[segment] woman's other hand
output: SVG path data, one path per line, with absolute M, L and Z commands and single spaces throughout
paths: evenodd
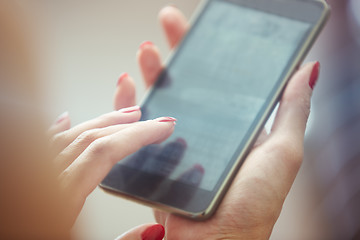
M 161 142 L 171 135 L 175 125 L 175 119 L 167 117 L 163 117 L 152 120 L 142 122 L 138 122 L 141 116 L 141 112 L 139 106 L 134 106 L 109 113 L 78 125 L 65 131 L 61 131 L 52 137 L 51 145 L 57 155 L 54 162 L 56 169 L 59 174 L 59 180 L 63 190 L 70 198 L 73 222 L 79 213 L 87 197 L 96 187 L 108 173 L 115 164 L 126 156 L 135 152 L 146 145 Z
M 281 210 L 285 199 L 291 187 L 302 162 L 303 154 L 303 141 L 305 129 L 310 109 L 310 100 L 313 88 L 317 79 L 319 71 L 319 63 L 308 63 L 293 76 L 283 94 L 273 127 L 270 133 L 263 132 L 233 182 L 228 192 L 213 217 L 203 222 L 196 222 L 167 213 L 156 210 L 154 211 L 157 222 L 164 225 L 166 230 L 166 239 L 268 239 Z M 183 14 L 177 9 L 171 6 L 163 8 L 159 15 L 160 20 L 171 48 L 176 47 L 188 29 L 188 25 Z M 137 54 L 139 63 L 147 88 L 153 84 L 163 67 L 157 47 L 150 42 L 143 42 Z M 128 83 L 118 85 L 114 100 L 115 108 L 123 107 L 127 101 L 133 103 L 134 99 L 125 101 L 123 93 L 127 87 L 134 97 L 135 89 L 130 79 Z

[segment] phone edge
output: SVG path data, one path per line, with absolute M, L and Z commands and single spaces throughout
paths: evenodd
M 280 100 L 288 82 L 301 64 L 305 58 L 324 27 L 330 15 L 330 8 L 328 4 L 323 0 L 314 0 L 322 4 L 324 8 L 322 16 L 319 18 L 318 22 L 314 27 L 312 31 L 307 38 L 303 46 L 300 50 L 298 55 L 289 69 L 288 73 L 285 76 L 282 81 L 282 83 L 269 105 L 259 123 L 253 132 L 248 141 L 246 145 L 243 149 L 232 168 L 229 172 L 222 185 L 219 189 L 217 194 L 209 206 L 202 214 L 198 215 L 201 219 L 201 220 L 205 220 L 212 216 L 217 207 L 226 193 L 231 184 L 232 180 L 235 178 L 236 174 L 241 167 L 256 140 L 276 106 Z
M 330 7 L 325 0 L 314 0 L 322 4 L 324 8 L 323 13 L 318 22 L 314 27 L 300 50 L 298 55 L 289 69 L 288 73 L 284 77 L 280 86 L 272 99 L 259 123 L 251 135 L 248 141 L 221 185 L 217 193 L 207 208 L 203 211 L 194 213 L 161 204 L 157 204 L 154 202 L 138 198 L 125 193 L 121 193 L 106 186 L 99 185 L 103 191 L 112 195 L 126 199 L 147 206 L 165 211 L 177 215 L 198 221 L 203 221 L 209 219 L 213 214 L 229 188 L 233 179 L 245 160 L 262 129 L 279 101 L 286 86 L 291 77 L 303 61 L 324 27 L 330 15 Z M 189 20 L 189 26 L 191 27 L 197 19 L 206 5 L 210 0 L 201 0 Z M 154 89 L 153 85 L 146 91 L 139 104 L 141 107 L 143 105 L 151 93 Z M 177 51 L 177 47 L 172 49 L 164 62 L 164 66 L 167 66 L 173 57 L 175 52 Z M 180 46 L 182 41 L 177 45 Z

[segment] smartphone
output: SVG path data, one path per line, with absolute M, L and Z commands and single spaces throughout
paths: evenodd
M 161 144 L 156 144 L 147 146 L 116 164 L 100 186 L 107 191 L 169 212 L 199 220 L 208 218 L 213 214 L 277 103 L 290 77 L 300 64 L 324 25 L 329 14 L 329 8 L 325 1 L 313 0 L 208 0 L 202 2 L 193 19 L 190 30 L 168 60 L 165 68 L 159 76 L 155 85 L 149 91 L 141 105 L 143 115 L 142 120 L 152 119 L 161 116 L 172 116 L 178 119 L 174 132 L 170 138 Z

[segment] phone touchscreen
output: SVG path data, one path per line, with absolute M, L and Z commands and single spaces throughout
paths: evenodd
M 109 176 L 121 174 L 118 170 L 123 167 L 139 174 L 130 174 L 123 178 L 124 181 L 134 181 L 135 175 L 141 178 L 141 173 L 145 173 L 149 176 L 155 176 L 211 192 L 216 190 L 249 138 L 282 80 L 289 63 L 295 58 L 301 44 L 306 38 L 312 26 L 311 22 L 302 21 L 242 6 L 230 1 L 210 1 L 168 64 L 142 106 L 142 120 L 152 119 L 162 116 L 172 116 L 178 119 L 174 133 L 163 143 L 145 147 L 138 152 L 122 160 L 113 169 Z M 161 187 L 161 183 L 157 183 L 161 190 L 151 192 L 153 200 L 162 191 L 166 191 L 166 187 Z

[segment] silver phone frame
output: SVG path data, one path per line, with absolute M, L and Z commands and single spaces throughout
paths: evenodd
M 318 22 L 314 27 L 312 31 L 307 38 L 299 52 L 298 56 L 294 59 L 292 64 L 282 80 L 281 84 L 271 100 L 268 106 L 256 127 L 228 173 L 208 207 L 204 211 L 198 212 L 189 212 L 181 209 L 150 201 L 146 199 L 119 192 L 115 189 L 112 189 L 107 186 L 105 187 L 100 184 L 101 189 L 108 193 L 136 202 L 141 204 L 164 211 L 196 220 L 205 220 L 212 216 L 231 184 L 233 179 L 236 175 L 242 164 L 245 160 L 251 148 L 272 112 L 279 101 L 286 86 L 292 75 L 300 65 L 309 51 L 325 24 L 330 15 L 330 8 L 325 0 L 310 0 L 321 3 L 324 7 L 324 11 Z M 189 21 L 189 28 L 191 28 L 199 16 L 206 5 L 210 0 L 201 0 L 191 17 Z M 154 87 L 150 87 L 143 96 L 140 102 L 140 107 L 144 104 L 152 91 L 153 91 Z M 175 52 L 177 51 L 177 47 L 171 50 L 163 65 L 166 67 L 173 57 Z M 180 46 L 181 42 L 177 45 Z

